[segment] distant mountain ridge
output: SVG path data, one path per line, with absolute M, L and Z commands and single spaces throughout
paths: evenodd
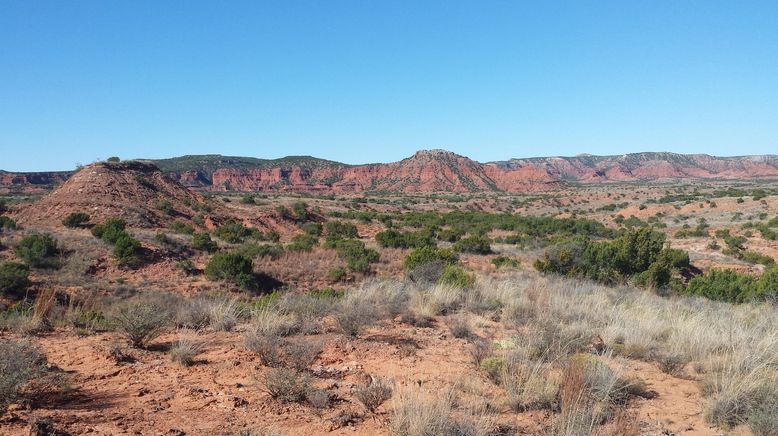
M 481 163 L 446 150 L 422 150 L 398 162 L 357 165 L 350 165 L 309 156 L 291 156 L 278 159 L 268 159 L 215 155 L 191 155 L 159 160 L 143 160 L 157 166 L 170 177 L 186 186 L 217 191 L 281 191 L 304 192 L 460 192 L 515 192 L 534 191 L 561 186 L 564 182 L 597 183 L 647 181 L 666 181 L 688 179 L 724 179 L 737 180 L 778 179 L 778 155 L 719 157 L 702 154 L 681 154 L 666 152 L 649 152 L 610 156 L 581 155 L 569 157 L 536 157 Z M 9 173 L 0 171 L 0 191 L 61 184 L 72 172 Z

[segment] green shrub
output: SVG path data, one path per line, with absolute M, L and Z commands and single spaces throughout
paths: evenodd
M 6 216 L 0 216 L 0 233 L 4 230 L 13 230 L 17 228 L 17 226 L 16 222 L 12 219 Z
M 501 255 L 496 257 L 491 260 L 491 263 L 497 268 L 507 267 L 512 268 L 517 268 L 520 266 L 519 261 L 510 257 L 505 256 Z
M 438 249 L 430 247 L 421 247 L 412 251 L 404 260 L 404 266 L 406 270 L 411 271 L 424 264 L 436 262 L 440 262 L 446 265 L 452 265 L 458 263 L 458 257 L 454 252 L 448 249 Z
M 156 208 L 161 211 L 167 215 L 174 215 L 175 211 L 171 202 L 167 200 L 161 200 L 156 203 Z
M 206 267 L 204 272 L 208 279 L 214 281 L 228 281 L 233 282 L 245 288 L 250 286 L 253 282 L 253 264 L 252 260 L 238 253 L 232 252 L 225 252 L 215 254 Z
M 293 203 L 292 208 L 297 221 L 303 222 L 308 220 L 310 216 L 308 209 L 308 205 L 305 202 L 300 201 Z
M 246 204 L 251 205 L 256 204 L 254 195 L 247 194 L 242 196 L 241 195 L 240 202 L 242 204 Z
M 0 264 L 0 294 L 19 296 L 25 291 L 30 284 L 29 278 L 29 267 L 19 263 L 11 262 Z
M 208 233 L 203 232 L 194 234 L 192 240 L 192 246 L 194 249 L 211 253 L 215 252 L 218 248 L 217 242 L 213 241 Z
M 249 258 L 262 257 L 269 257 L 275 260 L 283 254 L 283 247 L 278 245 L 262 244 L 244 244 L 235 251 Z
M 192 235 L 196 232 L 193 225 L 182 221 L 175 221 L 170 224 L 170 228 L 174 233 Z
M 358 234 L 357 227 L 353 224 L 340 221 L 329 221 L 325 223 L 325 228 L 328 238 L 341 239 L 353 238 L 357 238 Z
M 749 263 L 760 264 L 767 266 L 775 264 L 775 260 L 771 256 L 767 255 L 761 254 L 757 252 L 746 250 L 741 253 L 740 258 L 744 261 Z
M 533 266 L 540 271 L 570 276 L 580 276 L 606 283 L 624 282 L 636 275 L 641 274 L 637 282 L 649 282 L 656 286 L 665 286 L 669 280 L 668 272 L 683 265 L 688 265 L 688 256 L 679 250 L 663 250 L 665 235 L 648 228 L 642 228 L 636 231 L 629 232 L 612 241 L 594 242 L 586 238 L 578 238 L 557 244 L 546 250 L 542 259 L 538 259 Z
M 103 223 L 97 225 L 92 228 L 92 234 L 96 237 L 110 244 L 114 244 L 119 238 L 125 234 L 126 223 L 123 219 L 112 218 L 107 220 Z
M 378 261 L 379 257 L 379 253 L 375 250 L 366 248 L 363 242 L 351 239 L 337 240 L 334 247 L 340 258 L 346 261 L 349 269 L 355 272 L 368 272 L 371 264 Z
M 471 274 L 467 273 L 462 267 L 455 265 L 447 265 L 444 269 L 442 274 L 438 281 L 438 283 L 458 288 L 470 288 L 475 282 L 475 277 Z
M 322 235 L 323 227 L 320 223 L 306 223 L 301 226 L 302 230 L 307 234 L 318 237 Z
M 213 235 L 229 243 L 241 243 L 245 238 L 250 236 L 253 234 L 252 230 L 244 226 L 244 225 L 233 220 L 230 220 L 215 230 Z
M 483 236 L 472 236 L 461 239 L 453 245 L 456 251 L 478 254 L 489 254 L 492 252 L 489 239 Z
M 379 246 L 391 248 L 403 248 L 436 247 L 435 235 L 430 229 L 417 232 L 400 232 L 396 230 L 390 229 L 376 234 L 375 239 Z
M 51 267 L 56 266 L 56 261 L 55 257 L 58 251 L 57 242 L 54 238 L 49 235 L 37 234 L 33 234 L 23 237 L 14 250 L 16 255 L 27 263 L 30 267 Z
M 299 234 L 301 235 L 296 235 L 292 238 L 291 243 L 286 247 L 291 251 L 311 251 L 318 242 L 318 238 L 316 236 L 308 234 Z
M 757 297 L 757 280 L 754 276 L 738 273 L 732 270 L 724 270 L 714 269 L 701 276 L 694 277 L 689 283 L 687 290 L 690 294 L 703 296 L 715 300 L 721 300 L 731 302 L 745 302 Z
M 328 278 L 330 282 L 335 283 L 343 281 L 347 276 L 347 269 L 339 267 L 331 269 L 328 273 Z
M 72 228 L 77 228 L 82 226 L 87 223 L 90 219 L 89 214 L 82 212 L 73 212 L 67 216 L 63 219 L 62 223 L 65 227 Z
M 437 236 L 439 240 L 454 243 L 456 242 L 464 236 L 465 232 L 461 230 L 457 229 L 444 229 L 437 232 Z
M 114 245 L 113 254 L 114 258 L 118 261 L 120 265 L 134 267 L 138 266 L 140 262 L 141 244 L 137 239 L 126 233 L 118 239 Z

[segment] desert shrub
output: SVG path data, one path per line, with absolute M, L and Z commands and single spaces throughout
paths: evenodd
M 114 244 L 125 232 L 126 224 L 124 220 L 115 218 L 105 220 L 105 222 L 94 226 L 91 231 L 94 236 L 110 244 Z
M 0 233 L 4 230 L 13 230 L 17 228 L 17 226 L 16 222 L 12 219 L 6 216 L 0 216 Z
M 357 387 L 354 393 L 357 400 L 371 413 L 375 413 L 376 409 L 387 400 L 391 398 L 393 391 L 392 383 L 387 380 L 379 378 L 371 377 L 370 383 L 365 385 L 361 385 Z
M 344 334 L 354 337 L 356 337 L 367 327 L 375 322 L 380 317 L 380 313 L 376 307 L 369 302 L 363 301 L 357 298 L 345 298 L 338 306 L 335 313 L 335 317 L 339 327 Z
M 403 248 L 436 247 L 435 233 L 429 229 L 422 230 L 417 232 L 401 232 L 392 229 L 377 233 L 375 239 L 380 247 Z
M 229 220 L 224 224 L 215 229 L 213 233 L 217 237 L 228 243 L 241 243 L 246 238 L 253 235 L 253 231 L 242 224 L 233 220 Z
M 12 262 L 6 262 L 0 265 L 0 295 L 4 295 L 19 296 L 24 293 L 30 285 L 30 268 L 20 263 Z
M 305 400 L 307 394 L 311 389 L 311 379 L 307 374 L 301 373 L 295 370 L 286 368 L 271 368 L 262 376 L 261 381 L 266 391 L 272 398 L 284 403 L 300 402 Z
M 311 223 L 305 223 L 299 227 L 307 234 L 312 235 L 318 237 L 322 235 L 323 227 L 320 223 L 315 223 L 309 222 Z
M 170 228 L 173 232 L 181 234 L 194 235 L 195 231 L 194 227 L 190 224 L 182 221 L 175 221 L 170 224 Z
M 518 268 L 520 264 L 516 259 L 506 256 L 500 256 L 495 257 L 490 261 L 497 268 L 501 268 L 505 267 L 512 268 Z
M 190 366 L 195 363 L 195 358 L 203 351 L 204 347 L 202 342 L 196 339 L 189 337 L 182 337 L 173 345 L 169 351 L 170 358 L 172 362 L 185 366 Z
M 7 212 L 8 210 L 8 203 L 6 199 L 2 198 L 0 198 L 0 214 L 3 214 Z
M 62 383 L 61 375 L 48 368 L 46 356 L 32 343 L 8 340 L 0 340 L 0 416 L 4 413 L 7 406 L 15 401 L 27 391 L 31 395 L 41 395 L 46 389 Z
M 133 267 L 137 266 L 140 262 L 141 245 L 139 241 L 128 234 L 124 233 L 115 243 L 113 251 L 113 256 L 119 263 L 121 265 Z
M 505 368 L 506 364 L 505 358 L 496 356 L 486 357 L 480 361 L 479 366 L 487 375 L 494 383 L 499 383 Z
M 161 200 L 156 203 L 156 208 L 161 211 L 167 215 L 174 215 L 175 211 L 172 204 L 169 200 Z
M 318 238 L 316 236 L 309 234 L 299 234 L 301 235 L 296 235 L 292 238 L 291 243 L 286 247 L 291 251 L 311 251 L 318 242 Z
M 255 198 L 254 196 L 249 194 L 244 194 L 246 195 L 241 196 L 240 201 L 241 204 L 251 205 L 256 204 Z
M 747 418 L 748 425 L 755 436 L 772 436 L 778 434 L 778 396 L 769 400 L 751 410 Z
M 212 240 L 208 233 L 203 232 L 201 233 L 194 233 L 192 240 L 192 246 L 194 249 L 207 252 L 212 253 L 218 250 L 218 246 L 216 242 Z
M 337 283 L 342 281 L 346 278 L 348 273 L 346 269 L 341 267 L 331 269 L 328 273 L 328 277 L 329 281 L 333 283 Z
M 467 318 L 463 314 L 459 314 L 454 316 L 449 323 L 449 327 L 452 335 L 456 338 L 467 339 L 473 336 L 473 333 Z
M 253 264 L 252 260 L 238 253 L 232 252 L 223 252 L 214 255 L 207 265 L 204 272 L 208 279 L 214 281 L 229 281 L 237 284 L 243 287 L 249 287 L 253 282 Z
M 134 347 L 142 348 L 146 346 L 164 332 L 168 327 L 170 320 L 170 314 L 165 308 L 151 302 L 134 301 L 126 303 L 120 307 L 111 319 L 111 322 L 118 331 L 129 340 Z
M 329 221 L 325 223 L 325 228 L 328 238 L 341 239 L 357 238 L 358 234 L 357 227 L 350 223 L 339 221 Z
M 652 357 L 656 360 L 661 371 L 663 372 L 677 377 L 683 375 L 684 368 L 689 361 L 687 357 L 679 353 L 665 352 Z
M 668 284 L 673 268 L 688 262 L 688 258 L 676 250 L 669 251 L 664 248 L 665 235 L 648 228 L 643 228 L 636 231 L 629 232 L 612 241 L 594 242 L 584 237 L 560 243 L 546 250 L 542 259 L 538 259 L 534 264 L 535 268 L 544 273 L 550 272 L 570 276 L 580 276 L 605 283 L 616 283 L 623 282 L 636 275 L 648 271 L 639 281 L 649 281 L 656 286 L 664 286 Z
M 444 229 L 437 232 L 437 236 L 439 240 L 454 243 L 463 237 L 465 233 L 462 229 Z
M 236 251 L 237 252 L 249 258 L 262 257 L 268 257 L 272 259 L 278 259 L 283 253 L 283 249 L 280 245 L 262 244 L 247 243 L 240 246 Z
M 489 238 L 482 236 L 471 236 L 466 238 L 461 239 L 454 244 L 454 249 L 457 251 L 478 254 L 488 254 L 492 253 L 491 247 Z
M 283 362 L 283 356 L 281 351 L 282 341 L 279 336 L 270 332 L 250 331 L 244 336 L 246 348 L 256 354 L 262 364 L 271 367 L 279 367 Z
M 739 258 L 746 262 L 756 264 L 761 264 L 766 266 L 775 265 L 775 260 L 771 256 L 762 254 L 754 251 L 745 250 L 741 254 Z
M 292 210 L 298 222 L 302 222 L 306 221 L 310 218 L 310 214 L 308 210 L 308 205 L 304 202 L 298 201 L 292 204 Z
M 687 292 L 694 295 L 698 295 L 715 300 L 721 300 L 731 302 L 746 302 L 758 297 L 757 279 L 753 276 L 745 274 L 741 274 L 733 270 L 726 270 L 714 269 L 702 275 L 693 278 L 689 283 L 687 288 Z
M 423 286 L 428 286 L 437 283 L 447 266 L 449 266 L 442 261 L 439 260 L 430 262 L 423 263 L 415 267 L 414 269 L 407 272 L 408 279 L 413 282 Z
M 335 248 L 340 258 L 346 261 L 348 267 L 351 271 L 358 272 L 368 272 L 370 269 L 370 264 L 378 261 L 379 257 L 378 252 L 372 249 L 365 248 L 364 243 L 360 241 L 351 239 L 336 240 Z
M 90 215 L 86 213 L 82 212 L 73 212 L 67 216 L 63 219 L 62 223 L 65 227 L 72 228 L 77 228 L 82 226 L 87 223 L 90 219 Z
M 318 356 L 322 352 L 323 344 L 317 341 L 304 340 L 302 341 L 288 341 L 283 344 L 283 353 L 287 365 L 298 371 L 305 371 L 313 364 Z
M 470 288 L 475 282 L 475 276 L 466 272 L 462 267 L 455 265 L 447 265 L 443 270 L 438 282 L 440 284 L 457 288 Z
M 58 251 L 57 241 L 49 235 L 43 234 L 31 234 L 22 238 L 15 248 L 16 255 L 27 263 L 30 267 L 52 267 L 57 265 L 55 257 Z
M 407 271 L 412 271 L 421 265 L 434 262 L 440 262 L 445 265 L 453 265 L 457 263 L 458 259 L 457 255 L 448 249 L 437 249 L 430 247 L 421 247 L 412 251 L 404 260 L 404 266 Z

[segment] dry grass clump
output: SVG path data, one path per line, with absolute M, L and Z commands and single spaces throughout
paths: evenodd
M 263 365 L 273 367 L 279 367 L 283 361 L 283 356 L 281 350 L 282 340 L 280 336 L 272 334 L 264 334 L 252 331 L 245 334 L 245 342 L 247 349 L 255 353 Z
M 300 340 L 302 341 L 287 341 L 282 345 L 284 358 L 287 365 L 298 371 L 303 371 L 308 369 L 314 362 L 322 350 L 323 344 L 319 341 Z
M 215 331 L 231 331 L 244 316 L 244 311 L 238 300 L 206 297 L 196 297 L 189 299 L 183 299 L 176 307 L 175 320 L 175 324 L 180 327 L 197 330 L 202 330 L 209 327 Z
M 468 318 L 465 314 L 457 314 L 451 318 L 449 325 L 450 330 L 452 335 L 456 338 L 465 339 L 471 338 L 473 334 Z
M 66 379 L 62 373 L 48 367 L 46 356 L 34 345 L 25 341 L 0 340 L 0 416 L 4 413 L 7 406 L 23 397 L 34 397 L 37 401 L 49 394 L 62 391 L 66 386 Z
M 270 368 L 261 378 L 260 380 L 266 392 L 273 398 L 283 403 L 289 403 L 305 401 L 308 394 L 312 389 L 310 376 L 293 369 L 285 368 Z
M 170 324 L 170 314 L 166 309 L 156 304 L 149 302 L 142 302 L 136 301 L 122 305 L 116 312 L 111 319 L 112 323 L 119 332 L 127 338 L 134 347 L 144 348 L 152 341 L 162 334 Z
M 456 397 L 452 391 L 448 390 L 430 395 L 421 388 L 403 388 L 393 400 L 393 410 L 388 425 L 390 434 L 400 436 L 458 435 L 486 436 L 495 434 L 496 426 L 495 420 L 481 408 L 456 409 Z
M 621 377 L 605 365 L 593 358 L 583 355 L 579 355 L 572 359 L 566 367 L 563 373 L 559 389 L 560 414 L 555 417 L 550 434 L 564 436 L 575 436 L 585 434 L 594 434 L 598 428 L 610 418 L 616 415 L 616 407 L 624 404 L 630 393 L 630 383 Z
M 505 392 L 508 404 L 513 410 L 520 411 L 539 409 L 554 409 L 557 401 L 558 383 L 551 375 L 552 364 L 541 359 L 532 360 L 522 348 L 509 353 L 500 370 L 498 380 Z
M 497 314 L 504 323 L 533 338 L 535 349 L 528 354 L 533 360 L 545 355 L 547 360 L 564 361 L 566 356 L 576 352 L 608 352 L 646 360 L 655 360 L 663 371 L 675 376 L 683 376 L 686 365 L 706 369 L 703 392 L 709 397 L 705 415 L 710 423 L 726 427 L 746 423 L 754 429 L 759 426 L 770 429 L 768 410 L 778 383 L 778 308 L 769 304 L 728 304 L 695 297 L 662 297 L 637 289 L 626 287 L 611 288 L 585 281 L 550 277 L 539 277 L 521 272 L 499 279 L 480 280 L 472 290 L 467 291 L 465 309 L 474 312 L 484 304 L 500 308 Z M 564 428 L 586 431 L 585 418 L 563 417 L 557 427 L 561 434 L 570 434 Z M 568 402 L 567 412 L 578 409 L 569 407 L 575 403 Z M 596 346 L 597 338 L 602 338 L 602 347 Z M 597 424 L 599 414 L 590 420 Z
M 390 381 L 375 377 L 371 377 L 371 383 L 357 387 L 354 394 L 357 400 L 371 413 L 375 413 L 376 409 L 387 400 L 391 398 L 393 391 L 393 385 Z
M 205 344 L 200 340 L 190 335 L 185 334 L 179 338 L 169 351 L 169 354 L 172 361 L 183 366 L 192 366 L 195 362 L 195 358 L 205 349 Z
M 334 315 L 339 327 L 344 334 L 352 337 L 356 337 L 360 335 L 362 331 L 379 320 L 387 316 L 387 313 L 385 305 L 390 302 L 384 302 L 380 301 L 380 295 L 375 287 L 368 285 L 354 291 L 347 293 L 335 310 Z

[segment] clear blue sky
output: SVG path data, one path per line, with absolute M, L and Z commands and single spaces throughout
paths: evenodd
M 396 161 L 422 148 L 445 148 L 481 161 L 544 155 L 613 154 L 642 151 L 701 152 L 722 155 L 778 153 L 778 1 L 568 1 L 312 1 L 211 1 L 0 0 L 0 168 L 11 170 L 66 169 L 107 156 L 159 158 L 188 154 L 214 153 L 272 158 L 302 153 L 352 163 Z

